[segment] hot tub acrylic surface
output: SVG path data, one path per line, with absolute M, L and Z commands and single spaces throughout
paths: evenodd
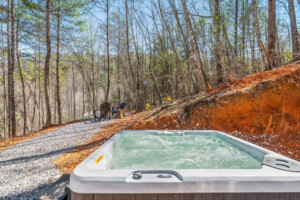
M 288 193 L 296 195 L 294 199 L 300 199 L 300 163 L 276 153 L 221 132 L 217 131 L 152 131 L 130 130 L 117 133 L 97 150 L 75 168 L 71 175 L 70 188 L 73 193 L 86 194 L 147 194 L 151 193 L 158 194 L 174 193 L 181 194 L 192 193 L 196 194 L 207 193 L 252 193 Z
M 109 165 L 110 169 L 187 169 L 261 169 L 261 160 L 254 157 L 250 154 L 240 149 L 217 135 L 197 134 L 180 134 L 176 135 L 154 134 L 129 134 L 125 135 L 122 135 L 118 141 L 113 145 L 112 154 L 112 159 Z

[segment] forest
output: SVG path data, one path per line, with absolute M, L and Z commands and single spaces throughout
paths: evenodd
M 126 101 L 128 110 L 142 111 L 150 107 L 158 106 L 169 100 L 178 99 L 200 93 L 206 93 L 223 84 L 229 84 L 233 81 L 253 73 L 272 70 L 287 64 L 297 62 L 300 57 L 299 31 L 300 25 L 300 1 L 294 0 L 163 0 L 36 0 L 0 0 L 1 41 L 0 58 L 0 139 L 25 135 L 53 124 L 60 124 L 88 117 L 92 110 L 97 110 L 104 101 L 116 107 Z

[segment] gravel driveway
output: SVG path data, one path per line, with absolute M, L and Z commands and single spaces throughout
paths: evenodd
M 0 152 L 0 199 L 40 199 L 40 197 L 44 195 L 45 188 L 47 188 L 59 179 L 62 174 L 55 166 L 55 160 L 61 155 L 72 150 L 77 148 L 79 144 L 89 139 L 103 128 L 107 124 L 112 121 L 97 122 L 87 121 L 77 123 L 68 125 L 58 130 L 41 135 L 22 143 L 18 144 Z

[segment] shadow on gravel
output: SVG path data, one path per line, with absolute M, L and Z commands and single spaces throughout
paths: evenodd
M 43 154 L 30 156 L 24 157 L 20 157 L 8 160 L 0 161 L 0 164 L 9 164 L 21 162 L 26 162 L 30 160 L 35 160 L 46 157 L 50 157 L 51 156 L 60 154 L 68 152 L 73 150 L 79 147 L 81 147 L 76 145 L 68 148 L 58 150 Z
M 69 185 L 70 178 L 70 174 L 63 174 L 58 180 L 52 183 L 50 183 L 44 184 L 25 193 L 20 193 L 10 196 L 5 196 L 0 198 L 2 200 L 6 200 L 27 199 L 53 199 L 60 199 L 65 193 L 65 187 Z
M 61 154 L 69 152 L 75 152 L 93 148 L 93 146 L 94 148 L 97 144 L 98 146 L 104 143 L 108 138 L 103 138 L 100 140 L 91 142 L 86 144 L 73 146 L 71 147 L 58 150 L 43 154 L 17 158 L 8 160 L 0 161 L 0 164 L 11 164 L 21 162 L 26 162 L 30 160 L 35 160 L 43 158 Z
M 96 121 L 92 119 L 92 120 L 85 121 L 82 123 L 89 124 L 90 124 L 102 122 L 110 121 L 112 119 L 108 120 Z

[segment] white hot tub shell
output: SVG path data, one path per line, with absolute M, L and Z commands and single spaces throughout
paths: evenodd
M 291 159 L 266 149 L 221 132 L 217 131 L 201 130 L 172 131 L 144 130 L 130 130 L 126 131 L 122 131 L 116 134 L 75 168 L 71 175 L 70 184 L 71 191 L 75 194 L 153 194 L 175 193 L 177 194 L 186 193 L 275 193 L 295 193 L 295 199 L 300 199 L 300 162 Z M 262 162 L 262 167 L 259 169 L 172 169 L 168 170 L 156 169 L 147 170 L 133 169 L 110 169 L 110 165 L 114 144 L 123 134 L 167 134 L 171 135 L 178 134 L 213 134 L 218 136 Z

